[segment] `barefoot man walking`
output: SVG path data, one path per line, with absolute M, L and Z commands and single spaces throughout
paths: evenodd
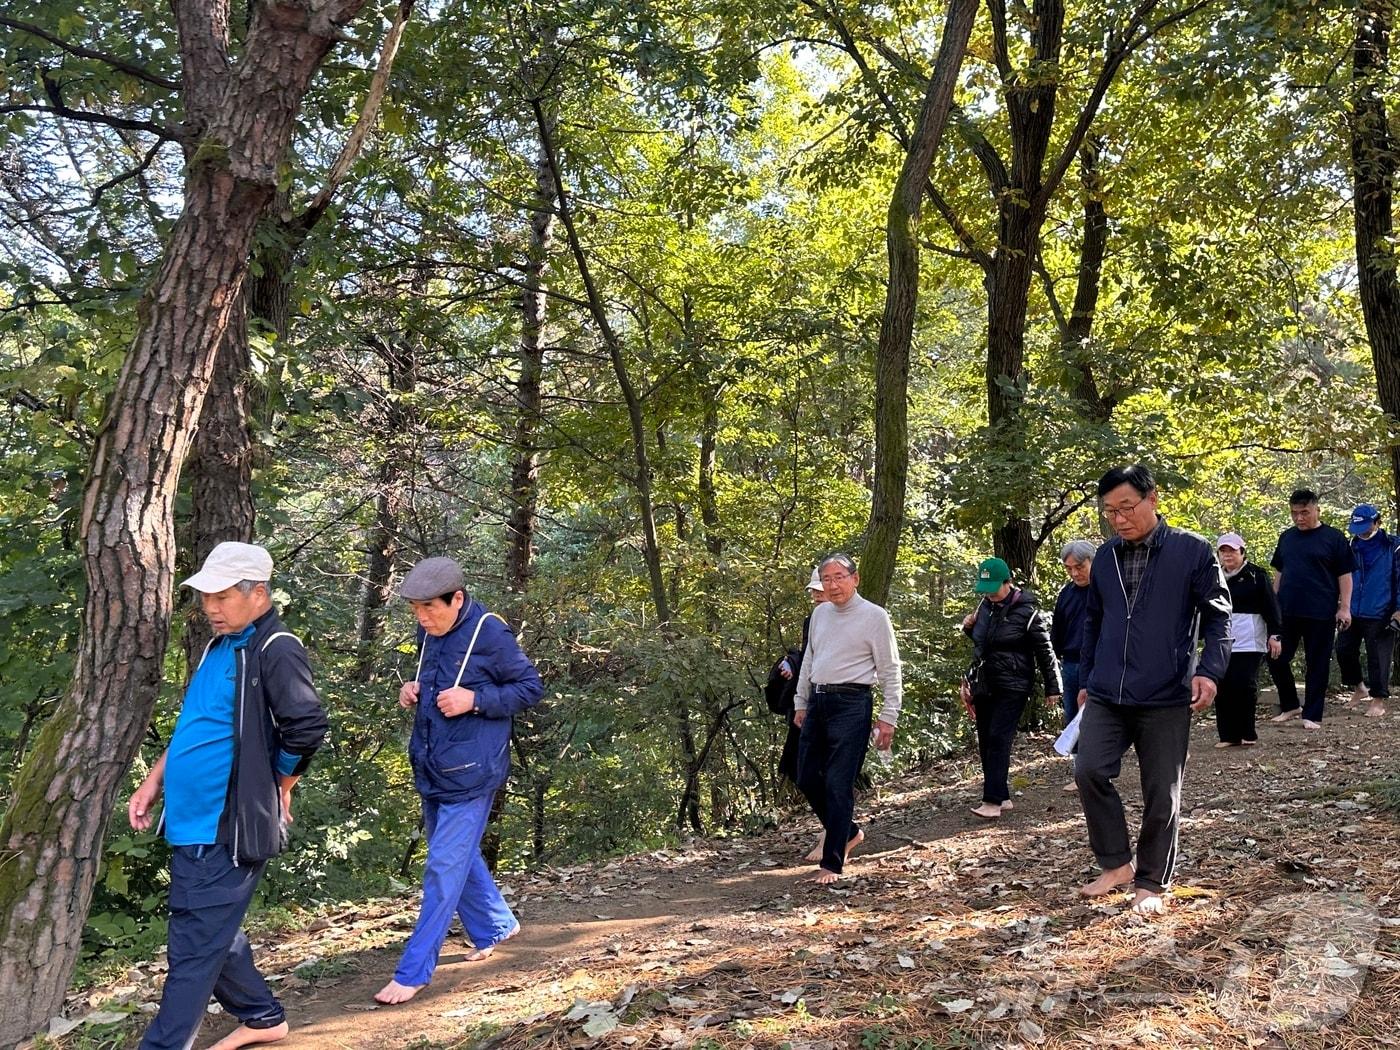
M 290 1032 L 283 1008 L 254 964 L 248 938 L 239 927 L 268 860 L 285 846 L 293 788 L 325 736 L 328 721 L 312 684 L 306 651 L 299 640 L 285 630 L 270 600 L 271 557 L 261 546 L 227 541 L 215 547 L 199 572 L 182 583 L 198 592 L 214 635 L 190 681 L 170 744 L 129 801 L 129 823 L 140 832 L 153 826 L 152 810 L 163 789 L 166 803 L 159 823 L 172 849 L 169 898 L 168 971 L 158 1012 L 142 1038 L 141 1050 L 186 1050 L 193 1045 L 211 995 L 243 1024 L 215 1045 L 220 1050 L 281 1040 Z
M 419 660 L 414 679 L 401 686 L 399 706 L 416 711 L 408 750 L 416 787 L 421 797 L 427 842 L 422 909 L 393 977 L 373 998 L 386 1005 L 405 1003 L 430 982 L 455 913 L 474 946 L 466 961 L 482 961 L 521 928 L 497 886 L 479 848 L 495 795 L 508 778 L 512 719 L 538 702 L 544 690 L 539 676 L 504 620 L 467 595 L 462 567 L 450 557 L 432 557 L 419 562 L 405 577 L 400 590 L 418 623 Z
M 858 595 L 859 575 L 851 557 L 835 553 L 822 561 L 817 569 L 826 600 L 812 611 L 807 647 L 794 700 L 794 724 L 800 728 L 798 784 L 825 828 L 817 883 L 835 882 L 842 873 L 845 859 L 865 836 L 854 820 L 854 784 L 870 742 L 873 707 L 872 686 L 879 681 L 883 701 L 875 727 L 877 749 L 890 748 L 902 699 L 901 667 L 896 639 L 886 610 Z
M 1211 545 L 1200 536 L 1169 526 L 1157 512 L 1158 494 L 1152 474 L 1141 464 L 1109 470 L 1097 483 L 1103 516 L 1117 534 L 1101 548 L 1092 566 L 1081 656 L 1079 705 L 1084 708 L 1075 769 L 1091 846 L 1104 873 L 1079 891 L 1086 896 L 1101 896 L 1131 882 L 1135 888 L 1134 910 L 1140 914 L 1160 913 L 1176 859 L 1181 794 L 1192 712 L 1209 707 L 1228 664 L 1231 603 L 1226 582 Z M 1122 801 L 1113 782 L 1120 775 L 1122 755 L 1132 746 L 1138 754 L 1144 814 L 1134 860 Z

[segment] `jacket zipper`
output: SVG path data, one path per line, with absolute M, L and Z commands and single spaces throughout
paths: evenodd
M 1123 694 L 1126 678 L 1126 668 L 1128 659 L 1129 635 L 1131 628 L 1131 621 L 1136 602 L 1141 593 L 1150 564 L 1152 547 L 1148 547 L 1148 555 L 1138 586 L 1130 602 L 1127 594 L 1125 582 L 1122 573 L 1119 552 L 1115 552 L 1115 566 L 1123 595 L 1127 612 L 1123 647 L 1122 668 L 1118 698 L 1119 704 L 1123 703 Z
M 238 720 L 233 763 L 233 789 L 231 796 L 233 807 L 233 842 L 232 859 L 235 867 L 239 867 L 239 829 L 240 819 L 238 801 L 238 767 L 243 731 L 246 685 L 246 652 L 240 648 L 237 652 L 239 668 Z

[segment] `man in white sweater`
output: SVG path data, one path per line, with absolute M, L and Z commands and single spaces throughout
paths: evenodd
M 858 595 L 859 575 L 851 557 L 833 553 L 819 564 L 819 576 L 827 601 L 814 609 L 794 704 L 794 723 L 800 728 L 798 785 L 826 829 L 817 882 L 824 884 L 838 880 L 847 857 L 865 836 L 854 820 L 854 785 L 870 741 L 873 708 L 872 687 L 878 682 L 883 700 L 876 728 L 876 747 L 883 751 L 890 747 L 902 699 L 901 666 L 895 637 L 887 611 Z

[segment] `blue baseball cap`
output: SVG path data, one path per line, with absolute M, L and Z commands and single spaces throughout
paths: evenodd
M 1368 504 L 1359 504 L 1353 510 L 1348 525 L 1348 531 L 1354 535 L 1362 535 L 1370 531 L 1372 526 L 1380 519 L 1380 512 L 1375 506 Z

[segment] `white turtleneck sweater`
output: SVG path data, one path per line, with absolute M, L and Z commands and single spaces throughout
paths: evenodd
M 902 701 L 901 665 L 895 636 L 887 611 L 856 593 L 843 607 L 829 601 L 818 606 L 813 611 L 795 699 L 795 711 L 805 711 L 814 685 L 859 684 L 874 685 L 878 680 L 882 703 L 878 719 L 892 726 L 896 724 Z

